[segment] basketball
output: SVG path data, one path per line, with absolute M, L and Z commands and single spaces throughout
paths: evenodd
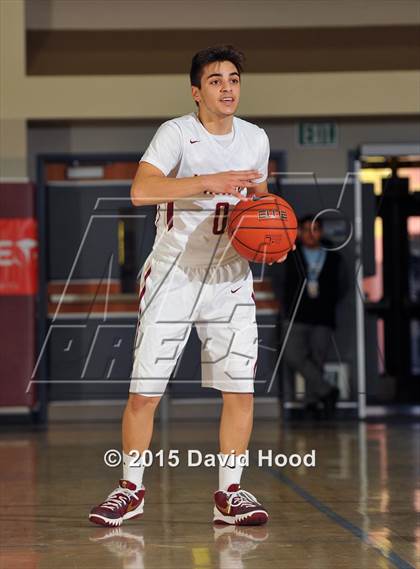
M 269 193 L 259 197 L 255 196 L 252 201 L 240 201 L 230 213 L 228 221 L 228 234 L 235 249 L 240 255 L 250 261 L 258 263 L 271 263 L 277 261 L 292 249 L 297 235 L 297 218 L 290 204 L 278 196 Z

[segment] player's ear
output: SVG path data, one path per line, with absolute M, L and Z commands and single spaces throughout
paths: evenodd
M 201 99 L 200 94 L 200 89 L 197 87 L 193 85 L 191 87 L 192 96 L 194 100 L 197 104 L 199 103 Z

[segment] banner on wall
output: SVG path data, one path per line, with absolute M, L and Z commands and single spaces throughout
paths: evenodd
M 38 253 L 37 224 L 35 219 L 31 218 L 0 218 L 0 295 L 34 295 L 37 293 L 38 281 Z

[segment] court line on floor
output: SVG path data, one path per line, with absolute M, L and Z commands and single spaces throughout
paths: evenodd
M 366 532 L 324 504 L 289 478 L 277 470 L 268 468 L 264 468 L 264 470 L 293 490 L 297 494 L 316 509 L 325 515 L 331 520 L 343 528 L 351 533 L 360 540 L 373 548 L 394 565 L 398 569 L 415 569 L 415 567 L 403 559 L 396 553 L 392 550 L 387 551 L 378 544 L 372 540 Z

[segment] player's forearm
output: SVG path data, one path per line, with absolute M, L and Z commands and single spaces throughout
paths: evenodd
M 133 184 L 130 193 L 133 205 L 137 206 L 146 205 L 152 205 L 189 197 L 196 196 L 203 193 L 205 189 L 205 176 L 197 176 L 185 178 L 172 178 L 157 176 L 150 176 Z

